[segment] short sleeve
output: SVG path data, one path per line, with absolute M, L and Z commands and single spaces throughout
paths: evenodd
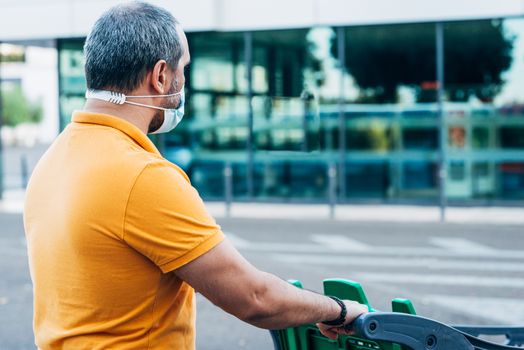
M 124 219 L 123 234 L 124 241 L 133 248 L 148 258 L 165 273 L 176 269 L 204 254 L 223 240 L 224 236 L 220 228 L 207 211 L 198 193 L 191 185 L 185 174 L 175 166 L 165 161 L 160 161 L 146 166 L 137 178 L 130 194 Z

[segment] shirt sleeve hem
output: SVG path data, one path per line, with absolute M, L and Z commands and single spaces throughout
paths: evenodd
M 204 254 L 210 250 L 223 241 L 225 237 L 223 233 L 219 230 L 213 234 L 194 248 L 183 255 L 175 259 L 161 265 L 158 265 L 162 272 L 165 273 L 170 272 L 188 263 Z

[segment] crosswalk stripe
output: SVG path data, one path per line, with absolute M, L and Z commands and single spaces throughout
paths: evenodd
M 346 251 L 356 255 L 373 256 L 393 256 L 450 257 L 486 258 L 501 259 L 520 259 L 524 260 L 524 251 L 520 250 L 490 249 L 483 250 L 477 249 L 450 249 L 436 248 L 424 246 L 372 246 L 364 247 L 364 243 L 350 239 L 348 246 L 331 244 L 298 243 L 296 242 L 289 243 L 283 242 L 260 242 L 249 241 L 239 237 L 235 234 L 227 233 L 227 235 L 239 249 L 260 252 L 285 253 L 298 253 L 331 254 L 335 252 Z M 329 241 L 331 235 L 324 235 L 322 241 Z
M 339 235 L 330 235 L 314 234 L 310 235 L 310 239 L 314 242 L 335 250 L 360 251 L 368 251 L 372 249 L 372 247 L 359 241 L 345 236 Z
M 323 251 L 330 252 L 333 250 L 329 248 L 324 248 L 314 244 L 294 243 L 285 243 L 263 242 L 255 242 L 246 240 L 236 235 L 229 233 L 225 233 L 226 237 L 231 241 L 236 248 L 243 250 L 255 251 L 264 252 L 285 252 L 290 251 L 310 253 L 314 252 Z
M 524 272 L 524 264 L 518 264 L 514 263 L 478 260 L 446 260 L 427 258 L 395 258 L 373 257 L 359 257 L 339 255 L 287 254 L 274 254 L 270 256 L 277 261 L 296 264 L 312 264 L 316 265 L 373 267 L 396 268 L 423 268 L 436 271 L 441 270 L 458 270 L 475 271 L 498 272 L 506 271 L 510 272 Z
M 440 247 L 454 251 L 460 252 L 465 254 L 476 253 L 493 253 L 494 249 L 490 247 L 463 238 L 453 237 L 431 237 L 430 240 L 431 243 Z

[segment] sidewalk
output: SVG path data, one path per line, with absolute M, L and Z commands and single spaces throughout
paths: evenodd
M 337 205 L 335 209 L 334 220 L 341 221 L 367 221 L 396 222 L 438 222 L 440 218 L 440 211 L 438 207 L 428 206 L 400 205 Z M 310 220 L 322 220 L 330 218 L 330 209 L 328 205 L 313 205 L 258 203 L 233 203 L 231 207 L 230 216 L 234 218 L 281 219 Z M 451 207 L 446 209 L 446 221 L 454 223 L 500 224 L 524 225 L 524 208 L 486 207 Z M 226 206 L 221 202 L 205 203 L 211 214 L 217 218 L 227 217 Z
M 21 214 L 23 211 L 24 203 L 25 191 L 20 189 L 21 190 L 5 190 L 3 193 L 3 197 L 0 201 L 0 213 L 17 214 L 17 213 Z
M 366 221 L 395 222 L 438 222 L 440 218 L 440 212 L 438 207 L 428 206 L 400 205 L 337 205 L 335 209 L 334 221 Z M 287 204 L 265 203 L 232 203 L 230 210 L 230 217 L 235 218 L 310 220 L 325 220 L 330 219 L 330 207 L 326 204 Z M 524 208 L 488 207 L 448 207 L 446 211 L 446 221 L 453 223 L 497 224 L 524 225 Z M 4 199 L 0 201 L 0 213 L 22 214 L 25 191 L 19 190 L 4 191 Z M 227 218 L 227 208 L 224 202 L 209 202 L 205 203 L 210 213 L 217 218 Z

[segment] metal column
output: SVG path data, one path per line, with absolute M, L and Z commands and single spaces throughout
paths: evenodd
M 233 172 L 231 162 L 227 161 L 224 166 L 223 174 L 224 176 L 224 194 L 225 200 L 226 216 L 228 219 L 231 215 L 231 206 L 233 199 Z
M 344 201 L 347 191 L 345 178 L 346 174 L 346 122 L 344 110 L 344 84 L 346 68 L 345 67 L 345 31 L 343 27 L 337 27 L 337 34 L 338 56 L 339 63 L 340 83 L 339 99 L 338 103 L 339 111 L 338 123 L 339 129 L 339 172 L 338 170 L 339 198 Z
M 337 168 L 335 163 L 330 162 L 327 169 L 328 181 L 328 186 L 329 186 L 328 190 L 329 212 L 329 218 L 334 220 L 335 216 L 335 212 L 337 197 L 336 192 L 337 172 Z
M 436 34 L 436 74 L 438 85 L 437 101 L 439 122 L 439 154 L 438 159 L 439 197 L 440 217 L 440 221 L 444 222 L 446 218 L 446 173 L 445 144 L 446 138 L 445 121 L 445 117 L 443 105 L 444 101 L 444 42 L 443 23 L 440 22 L 436 24 L 435 30 Z
M 248 113 L 248 123 L 247 151 L 247 194 L 249 198 L 253 198 L 254 193 L 253 176 L 254 163 L 253 136 L 253 110 L 252 99 L 253 95 L 252 82 L 253 50 L 253 36 L 252 32 L 245 32 L 244 37 L 245 61 L 247 85 Z

